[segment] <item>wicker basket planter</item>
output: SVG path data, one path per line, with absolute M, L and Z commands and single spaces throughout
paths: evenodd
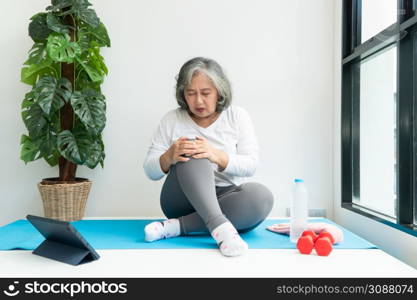
M 59 178 L 46 178 L 37 184 L 42 198 L 45 217 L 65 221 L 72 221 L 81 220 L 84 215 L 86 203 L 92 183 L 90 180 L 83 178 L 78 178 L 74 181 L 58 181 Z

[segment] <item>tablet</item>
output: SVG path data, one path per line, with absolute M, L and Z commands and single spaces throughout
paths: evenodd
M 42 256 L 68 263 L 74 265 L 76 265 L 98 259 L 100 257 L 93 248 L 78 231 L 74 228 L 70 222 L 57 220 L 48 218 L 31 215 L 27 215 L 27 220 L 45 237 L 45 241 L 35 249 L 33 253 Z

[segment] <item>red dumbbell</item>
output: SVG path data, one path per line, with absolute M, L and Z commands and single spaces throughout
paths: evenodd
M 297 243 L 297 247 L 301 254 L 310 254 L 312 250 L 314 247 L 317 237 L 317 235 L 311 230 L 307 230 L 303 232 L 301 236 L 298 240 Z
M 318 236 L 315 242 L 314 247 L 316 251 L 319 256 L 327 256 L 331 253 L 332 249 L 332 246 L 335 241 L 333 237 L 330 233 L 326 231 L 322 231 Z

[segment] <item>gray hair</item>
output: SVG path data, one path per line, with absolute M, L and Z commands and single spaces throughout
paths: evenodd
M 176 98 L 180 107 L 188 111 L 190 111 L 184 95 L 184 90 L 190 83 L 193 75 L 200 72 L 206 74 L 213 83 L 217 90 L 219 97 L 216 107 L 216 111 L 220 112 L 227 108 L 231 104 L 232 96 L 230 83 L 219 64 L 215 61 L 211 59 L 202 57 L 195 57 L 184 64 L 181 68 L 179 73 L 176 77 L 177 82 L 176 87 Z

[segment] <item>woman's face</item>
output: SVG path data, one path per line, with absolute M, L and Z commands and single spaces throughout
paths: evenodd
M 212 82 L 204 73 L 199 72 L 194 74 L 192 78 L 190 83 L 185 90 L 184 93 L 185 98 L 191 112 L 198 118 L 204 118 L 210 116 L 216 112 L 216 108 L 218 97 L 218 93 L 216 88 Z

